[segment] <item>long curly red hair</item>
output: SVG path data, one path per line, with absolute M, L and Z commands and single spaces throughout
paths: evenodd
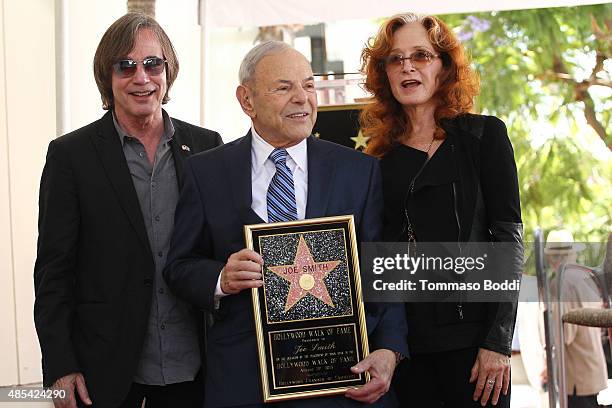
M 435 16 L 421 16 L 411 13 L 394 15 L 382 25 L 375 37 L 369 39 L 361 55 L 362 66 L 361 71 L 366 76 L 365 89 L 373 94 L 373 102 L 366 105 L 360 113 L 360 124 L 363 134 L 370 137 L 366 152 L 376 157 L 382 157 L 392 149 L 402 138 L 411 131 L 411 124 L 401 105 L 392 94 L 384 65 L 384 61 L 392 48 L 394 33 L 401 27 L 407 24 L 417 22 L 423 25 L 427 31 L 429 39 L 435 50 L 442 57 L 443 69 L 438 80 L 439 86 L 433 97 L 438 101 L 434 116 L 437 127 L 434 137 L 442 140 L 445 136 L 439 122 L 443 119 L 455 117 L 468 112 L 473 108 L 474 97 L 479 93 L 479 78 L 469 65 L 469 60 L 461 43 L 445 23 Z

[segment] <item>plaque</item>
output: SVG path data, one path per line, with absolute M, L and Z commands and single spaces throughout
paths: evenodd
M 369 379 L 369 373 L 355 374 L 349 369 L 369 354 L 353 215 L 277 223 L 250 225 L 245 226 L 246 247 L 263 255 L 264 263 L 262 270 L 263 287 L 252 289 L 252 297 L 264 402 L 269 402 L 327 395 L 342 394 L 348 389 L 364 385 Z

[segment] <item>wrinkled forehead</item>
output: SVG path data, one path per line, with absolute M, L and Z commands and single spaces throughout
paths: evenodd
M 311 65 L 303 55 L 297 51 L 292 49 L 288 49 L 278 53 L 265 56 L 257 63 L 254 73 L 254 81 L 261 84 L 272 83 L 279 81 L 303 82 L 313 76 Z

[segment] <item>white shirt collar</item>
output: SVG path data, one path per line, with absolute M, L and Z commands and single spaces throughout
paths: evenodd
M 264 165 L 267 160 L 274 149 L 274 147 L 264 140 L 257 132 L 253 126 L 251 126 L 252 140 L 253 162 L 252 164 L 254 168 L 259 168 Z M 299 143 L 286 149 L 289 156 L 296 164 L 297 168 L 303 171 L 307 171 L 307 137 Z

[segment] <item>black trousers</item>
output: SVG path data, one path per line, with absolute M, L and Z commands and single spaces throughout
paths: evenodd
M 462 408 L 470 408 L 481 407 L 480 400 L 472 401 L 476 382 L 469 383 L 470 373 L 478 352 L 478 348 L 469 348 L 460 350 L 414 355 L 402 361 L 396 370 L 393 383 L 393 387 L 401 407 Z M 496 407 L 503 408 L 510 408 L 510 389 L 507 396 L 501 393 Z M 490 397 L 487 407 L 492 407 Z
M 145 400 L 144 408 L 172 408 L 176 407 L 199 408 L 203 407 L 204 393 L 204 389 L 202 381 L 194 381 L 178 383 L 164 386 L 146 385 L 133 383 L 128 395 L 124 401 L 120 408 L 141 408 L 143 400 Z
M 118 408 L 141 408 L 144 400 L 144 408 L 173 408 L 177 407 L 194 408 L 202 408 L 204 400 L 204 387 L 201 372 L 194 381 L 184 382 L 162 386 L 148 385 L 133 383 L 124 401 Z M 77 395 L 77 405 L 81 408 L 92 408 L 81 402 Z M 97 406 L 93 400 L 93 408 Z
M 593 395 L 581 396 L 576 395 L 576 390 L 574 387 L 574 395 L 568 395 L 568 408 L 599 408 L 600 406 L 597 400 L 597 395 Z

